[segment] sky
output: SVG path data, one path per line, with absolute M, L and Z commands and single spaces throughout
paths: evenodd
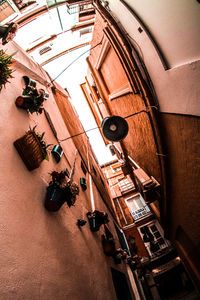
M 87 73 L 87 64 L 85 60 L 89 53 L 90 46 L 86 46 L 78 49 L 72 52 L 66 54 L 43 66 L 43 67 L 49 74 L 53 79 L 59 75 L 67 66 L 79 56 L 83 53 L 88 50 L 88 52 L 80 58 L 67 69 L 63 74 L 59 76 L 56 80 L 62 87 L 67 89 L 71 97 L 72 104 L 73 104 L 76 110 L 80 120 L 85 130 L 97 127 L 97 125 L 90 110 L 80 87 L 80 84 L 85 82 L 85 77 Z M 98 129 L 87 133 L 88 137 L 98 161 L 100 165 L 113 160 L 114 158 L 111 154 L 109 149 L 105 145 L 101 135 Z

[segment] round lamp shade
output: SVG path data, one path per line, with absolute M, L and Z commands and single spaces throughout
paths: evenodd
M 127 136 L 128 132 L 128 124 L 125 119 L 119 116 L 113 116 L 111 117 L 107 117 L 103 119 L 102 124 L 102 128 L 104 136 L 110 141 L 115 142 L 121 141 L 122 140 Z

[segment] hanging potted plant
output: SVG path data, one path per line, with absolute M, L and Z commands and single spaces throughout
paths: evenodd
M 79 193 L 79 188 L 77 184 L 76 183 L 66 179 L 66 175 L 64 171 L 58 172 L 54 171 L 50 174 L 52 179 L 53 180 L 51 180 L 47 189 L 45 200 L 45 208 L 50 211 L 58 211 L 65 202 L 66 202 L 69 207 L 70 207 L 75 204 L 76 198 L 76 197 Z
M 119 248 L 117 249 L 116 250 L 113 256 L 112 256 L 114 261 L 116 264 L 120 264 L 121 262 L 121 260 L 126 260 L 127 256 L 127 251 L 125 249 Z
M 74 182 L 73 181 L 73 174 L 74 176 L 76 157 L 77 153 L 76 153 L 72 169 L 70 174 L 69 177 L 66 171 L 63 171 L 59 172 L 55 171 L 51 172 L 51 180 L 47 189 L 45 200 L 45 208 L 50 211 L 54 212 L 59 210 L 65 202 L 67 203 L 68 207 L 70 207 L 75 204 L 76 198 L 76 197 L 79 193 L 79 186 Z
M 109 227 L 105 224 L 104 223 L 104 228 L 105 234 L 102 235 L 102 244 L 103 250 L 105 254 L 105 255 L 110 256 L 114 256 L 116 251 L 115 242 L 112 234 L 108 228 Z
M 35 132 L 35 131 L 36 125 L 34 128 L 29 130 L 24 136 L 18 139 L 14 142 L 14 145 L 17 150 L 19 154 L 29 171 L 34 170 L 34 169 L 39 167 L 41 163 L 44 159 L 49 160 L 49 158 L 48 149 L 50 145 L 47 145 L 45 141 L 43 140 L 44 134 L 45 133 L 41 134 Z
M 99 231 L 99 228 L 100 230 L 101 225 L 105 224 L 109 222 L 108 218 L 108 214 L 107 213 L 96 210 L 93 212 L 88 212 L 87 215 L 89 223 L 90 229 L 90 230 L 94 232 Z
M 10 41 L 14 38 L 18 29 L 18 24 L 13 22 L 3 25 L 0 25 L 0 37 L 2 40 L 2 45 L 4 45 Z
M 43 111 L 43 103 L 45 99 L 44 97 L 44 93 L 40 89 L 39 91 L 35 88 L 32 86 L 26 86 L 23 90 L 22 96 L 18 96 L 15 102 L 16 106 L 19 108 L 26 110 L 28 110 L 31 114 L 35 112 L 41 114 Z
M 4 50 L 0 50 L 0 92 L 3 86 L 5 87 L 5 83 L 6 85 L 7 81 L 8 83 L 10 78 L 13 78 L 12 73 L 15 71 L 10 68 L 11 67 L 13 62 L 12 58 L 13 54 L 11 55 L 6 54 Z
M 64 190 L 66 186 L 65 177 L 66 176 L 64 172 L 65 171 L 58 172 L 54 171 L 50 174 L 51 176 L 51 182 L 50 180 L 49 185 L 47 188 L 45 200 L 45 208 L 50 211 L 58 211 L 64 203 L 66 198 L 65 199 Z

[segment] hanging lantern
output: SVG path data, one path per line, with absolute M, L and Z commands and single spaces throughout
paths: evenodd
M 111 117 L 107 117 L 103 119 L 102 124 L 102 128 L 104 136 L 110 141 L 114 142 L 118 142 L 122 140 L 127 136 L 128 132 L 128 125 L 127 121 L 123 118 L 119 116 L 113 116 Z

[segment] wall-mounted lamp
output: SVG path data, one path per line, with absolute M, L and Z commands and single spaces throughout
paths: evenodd
M 110 141 L 114 142 L 118 142 L 122 140 L 127 136 L 129 128 L 128 125 L 127 121 L 123 118 L 119 116 L 112 116 L 110 117 L 104 118 L 102 122 L 102 128 L 104 136 Z

